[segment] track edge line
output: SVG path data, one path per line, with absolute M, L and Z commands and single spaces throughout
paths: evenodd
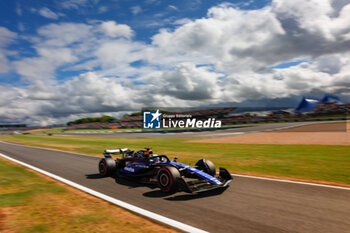
M 346 190 L 349 190 L 350 192 L 350 188 L 341 186 L 330 185 L 314 183 L 298 181 L 289 180 L 273 178 L 264 177 L 245 175 L 232 173 L 230 174 L 236 176 L 241 177 L 255 179 L 268 180 L 278 182 L 292 183 L 306 185 L 316 186 L 330 188 Z

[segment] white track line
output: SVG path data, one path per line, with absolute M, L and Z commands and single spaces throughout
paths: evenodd
M 330 188 L 346 190 L 350 190 L 350 188 L 346 187 L 330 185 L 319 184 L 315 183 L 303 182 L 299 181 L 285 180 L 272 178 L 262 177 L 253 176 L 237 174 L 230 174 L 232 175 L 240 177 L 251 178 L 255 179 L 268 180 L 272 181 L 281 182 L 291 183 L 307 185 L 323 187 Z
M 257 179 L 274 181 L 278 182 L 282 182 L 299 184 L 315 186 L 323 187 L 328 188 L 332 188 L 346 190 L 350 190 L 350 188 L 346 187 L 332 185 L 316 184 L 318 183 L 303 182 L 288 180 L 273 178 L 261 177 L 257 176 L 253 176 L 238 174 L 232 173 L 231 175 L 248 178 Z M 33 148 L 46 150 L 51 151 L 55 151 L 60 152 L 73 154 L 90 157 L 101 158 L 101 157 L 72 152 L 59 150 L 46 148 L 31 146 L 24 145 L 20 144 L 13 143 L 2 141 L 0 141 L 0 143 L 1 143 L 18 146 Z
M 138 207 L 122 201 L 106 195 L 86 187 L 66 179 L 43 170 L 28 164 L 12 158 L 4 154 L 0 153 L 0 156 L 6 159 L 14 162 L 26 167 L 43 174 L 64 183 L 78 189 L 97 197 L 114 204 L 128 210 L 160 222 L 176 228 L 186 232 L 205 233 L 207 232 L 199 229 L 177 221 L 163 216 L 144 209 Z

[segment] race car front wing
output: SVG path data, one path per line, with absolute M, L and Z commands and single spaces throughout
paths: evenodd
M 208 182 L 209 181 L 204 179 L 194 180 L 187 180 L 187 181 L 183 178 L 179 180 L 178 184 L 182 191 L 189 193 L 197 193 L 204 192 L 212 190 L 222 190 L 226 189 L 233 179 L 232 175 L 224 168 L 220 168 L 219 174 L 216 178 L 220 181 L 220 184 L 215 184 Z

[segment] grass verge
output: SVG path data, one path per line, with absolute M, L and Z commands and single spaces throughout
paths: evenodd
M 50 178 L 44 177 L 0 158 L 0 232 L 97 232 L 176 232 L 171 230 L 133 214 L 123 209 L 108 203 L 65 185 L 51 180 Z
M 302 180 L 322 182 L 331 184 L 350 185 L 350 146 L 310 145 L 272 145 L 250 144 L 214 144 L 196 143 L 188 142 L 188 139 L 132 139 L 112 138 L 56 136 L 28 135 L 8 135 L 0 137 L 1 140 L 34 146 L 43 147 L 88 154 L 101 155 L 104 150 L 108 148 L 115 148 L 128 147 L 132 149 L 141 149 L 150 145 L 156 154 L 167 154 L 170 158 L 179 157 L 179 162 L 187 163 L 194 165 L 197 160 L 201 158 L 206 158 L 211 160 L 215 163 L 217 167 L 224 167 L 235 173 L 271 176 L 284 177 Z

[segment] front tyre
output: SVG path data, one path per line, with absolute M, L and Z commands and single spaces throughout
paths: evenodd
M 216 172 L 216 169 L 214 164 L 209 160 L 204 159 L 200 159 L 196 164 L 195 166 L 200 170 L 201 170 L 208 174 L 212 176 L 215 176 Z
M 115 173 L 116 169 L 116 163 L 114 159 L 110 158 L 104 158 L 100 160 L 98 168 L 99 168 L 99 172 L 102 177 L 106 177 L 110 176 Z
M 178 180 L 181 179 L 181 176 L 178 170 L 178 169 L 168 166 L 167 167 L 163 167 L 158 170 L 157 177 L 157 181 L 158 185 L 162 192 L 169 193 L 176 192 L 178 188 Z

